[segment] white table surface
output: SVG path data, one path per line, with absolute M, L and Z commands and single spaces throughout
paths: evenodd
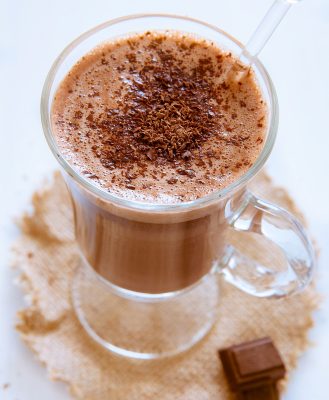
M 24 306 L 24 300 L 19 289 L 12 284 L 16 274 L 9 269 L 9 246 L 18 234 L 18 229 L 14 226 L 13 218 L 28 208 L 31 194 L 44 178 L 50 175 L 56 164 L 43 138 L 39 114 L 39 101 L 42 85 L 53 60 L 67 43 L 84 31 L 107 19 L 138 12 L 168 12 L 191 16 L 216 24 L 245 42 L 270 4 L 272 0 L 152 0 L 92 0 L 15 0 L 0 0 L 0 152 L 1 202 L 0 217 L 0 400 L 68 400 L 69 396 L 64 384 L 49 381 L 45 370 L 20 340 L 13 328 L 16 311 Z M 309 335 L 314 344 L 299 360 L 298 367 L 292 375 L 284 400 L 327 400 L 329 396 L 328 382 L 329 378 L 329 255 L 329 130 L 328 125 L 329 107 L 329 4 L 328 0 L 309 0 L 295 6 L 291 11 L 262 54 L 261 59 L 271 74 L 277 89 L 280 105 L 280 125 L 278 139 L 267 168 L 276 181 L 287 187 L 309 220 L 310 231 L 316 238 L 321 249 L 318 271 L 318 287 L 324 298 L 321 308 L 315 315 L 315 326 Z M 10 383 L 9 389 L 2 389 L 4 383 Z

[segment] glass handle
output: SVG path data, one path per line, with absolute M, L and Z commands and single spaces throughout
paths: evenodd
M 226 248 L 225 254 L 219 265 L 219 270 L 227 281 L 245 292 L 258 297 L 282 297 L 302 290 L 311 280 L 315 264 L 315 257 L 312 244 L 302 225 L 294 216 L 284 209 L 271 203 L 261 199 L 249 192 L 245 192 L 238 202 L 239 206 L 235 207 L 236 199 L 232 199 L 227 203 L 225 211 L 226 218 L 230 226 L 229 233 L 234 244 L 230 244 Z

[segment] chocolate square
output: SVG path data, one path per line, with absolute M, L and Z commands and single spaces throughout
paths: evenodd
M 230 386 L 233 391 L 247 392 L 262 387 L 267 387 L 263 390 L 271 392 L 270 386 L 275 388 L 276 381 L 284 377 L 285 373 L 285 367 L 278 351 L 270 338 L 263 338 L 230 347 L 219 351 L 219 355 Z
M 231 350 L 239 372 L 240 376 L 243 377 L 254 374 L 261 373 L 272 370 L 283 364 L 280 356 L 277 350 L 274 346 L 272 341 L 267 338 L 257 340 L 257 346 L 255 346 L 255 342 L 251 342 L 236 346 L 232 347 Z
M 239 400 L 279 400 L 279 395 L 276 387 L 276 383 L 271 385 L 261 386 L 256 388 L 252 388 L 252 389 L 246 391 L 242 391 L 239 396 Z

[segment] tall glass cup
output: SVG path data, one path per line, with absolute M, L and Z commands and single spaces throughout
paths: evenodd
M 219 299 L 217 280 L 219 276 L 245 292 L 258 297 L 281 297 L 302 290 L 310 281 L 314 267 L 314 254 L 311 243 L 304 229 L 294 216 L 280 207 L 260 199 L 248 190 L 248 184 L 262 168 L 272 150 L 278 126 L 278 105 L 274 87 L 268 74 L 258 59 L 253 59 L 253 68 L 268 108 L 268 122 L 265 144 L 255 164 L 242 176 L 227 187 L 197 200 L 175 204 L 155 204 L 130 201 L 115 196 L 101 189 L 74 169 L 61 154 L 55 140 L 51 122 L 51 105 L 58 85 L 75 63 L 85 54 L 102 42 L 149 30 L 172 30 L 189 33 L 212 41 L 225 50 L 239 55 L 243 46 L 237 40 L 216 27 L 194 19 L 172 15 L 153 14 L 128 16 L 107 22 L 83 34 L 66 47 L 53 64 L 47 77 L 42 94 L 41 113 L 44 132 L 50 148 L 60 164 L 73 204 L 76 237 L 81 253 L 81 264 L 75 276 L 72 292 L 73 303 L 79 320 L 89 335 L 107 349 L 124 356 L 147 359 L 173 355 L 189 348 L 206 334 L 214 323 Z M 281 264 L 263 263 L 229 244 L 225 237 L 228 229 L 241 232 L 242 237 L 252 235 L 276 248 L 281 253 Z

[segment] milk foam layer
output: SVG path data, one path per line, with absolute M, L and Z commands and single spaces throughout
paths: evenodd
M 64 79 L 54 97 L 52 112 L 52 125 L 59 148 L 65 158 L 86 178 L 94 181 L 100 188 L 122 198 L 153 203 L 178 203 L 199 198 L 225 187 L 237 179 L 249 169 L 257 158 L 263 146 L 268 112 L 252 71 L 240 82 L 224 82 L 223 78 L 236 60 L 230 53 L 226 53 L 210 42 L 175 32 L 148 32 L 101 45 L 86 55 L 75 65 Z

